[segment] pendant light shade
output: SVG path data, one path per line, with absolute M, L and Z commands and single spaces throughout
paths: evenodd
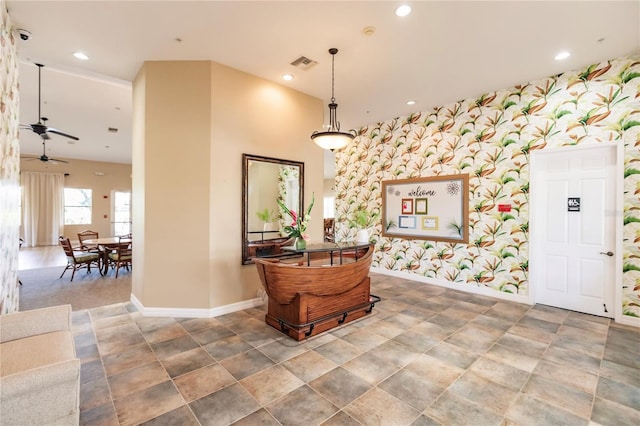
M 340 125 L 337 119 L 337 103 L 335 102 L 334 89 L 334 66 L 335 56 L 338 52 L 338 48 L 332 48 L 328 50 L 332 57 L 332 92 L 331 101 L 329 104 L 329 129 L 325 131 L 315 132 L 311 135 L 311 139 L 321 148 L 331 150 L 340 149 L 346 146 L 355 136 L 354 134 L 340 131 Z

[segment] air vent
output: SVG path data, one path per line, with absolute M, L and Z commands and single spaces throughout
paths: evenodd
M 108 132 L 115 133 L 119 132 L 118 131 L 118 128 L 110 127 L 108 127 Z
M 306 71 L 307 70 L 316 65 L 317 65 L 317 62 L 308 58 L 304 56 L 300 56 L 300 57 L 291 62 L 290 65 Z

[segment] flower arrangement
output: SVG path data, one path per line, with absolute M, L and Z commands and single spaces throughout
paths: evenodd
M 266 223 L 272 222 L 275 218 L 274 211 L 267 208 L 263 209 L 265 210 L 261 210 L 256 213 L 257 217 L 262 221 Z
M 348 220 L 349 228 L 367 229 L 374 225 L 379 216 L 379 213 L 375 211 L 370 211 L 365 208 L 361 206 L 353 212 L 352 216 Z
M 310 214 L 315 201 L 315 196 L 312 194 L 312 199 L 310 204 L 303 215 L 298 215 L 295 211 L 288 208 L 281 199 L 277 199 L 277 202 L 280 207 L 292 220 L 291 224 L 283 227 L 283 231 L 290 237 L 296 237 L 297 248 L 305 248 L 300 246 L 300 244 L 304 246 L 309 239 L 309 236 L 305 233 L 311 217 Z

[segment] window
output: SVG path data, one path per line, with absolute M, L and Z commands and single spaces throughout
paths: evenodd
M 91 224 L 92 214 L 92 189 L 64 188 L 64 224 L 67 225 Z
M 113 235 L 125 235 L 131 233 L 131 192 L 113 191 L 112 196 L 113 203 L 112 204 L 112 216 L 113 220 L 112 225 L 112 229 Z
M 334 218 L 335 216 L 335 197 L 324 196 L 324 206 L 323 217 L 326 218 Z

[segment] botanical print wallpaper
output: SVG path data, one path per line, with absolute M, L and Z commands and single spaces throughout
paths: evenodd
M 19 100 L 18 91 L 18 68 L 15 33 L 6 9 L 5 1 L 0 0 L 0 260 L 0 314 L 17 311 L 19 306 L 19 296 L 17 276 L 18 264 L 18 244 L 19 238 L 18 229 L 19 207 L 19 164 L 18 121 Z
M 535 150 L 588 143 L 611 142 L 624 144 L 625 162 L 623 311 L 625 315 L 640 317 L 640 187 L 640 89 L 640 57 L 629 57 L 594 64 L 586 68 L 495 92 L 361 128 L 355 140 L 343 150 L 336 153 L 336 183 L 337 239 L 353 237 L 355 231 L 347 226 L 349 216 L 360 206 L 377 211 L 381 209 L 381 181 L 438 175 L 469 174 L 469 244 L 449 243 L 381 237 L 381 222 L 375 228 L 376 254 L 373 267 L 413 274 L 458 285 L 484 287 L 493 291 L 528 296 L 529 184 L 529 155 Z M 502 202 L 512 204 L 511 212 L 500 212 L 496 206 Z

